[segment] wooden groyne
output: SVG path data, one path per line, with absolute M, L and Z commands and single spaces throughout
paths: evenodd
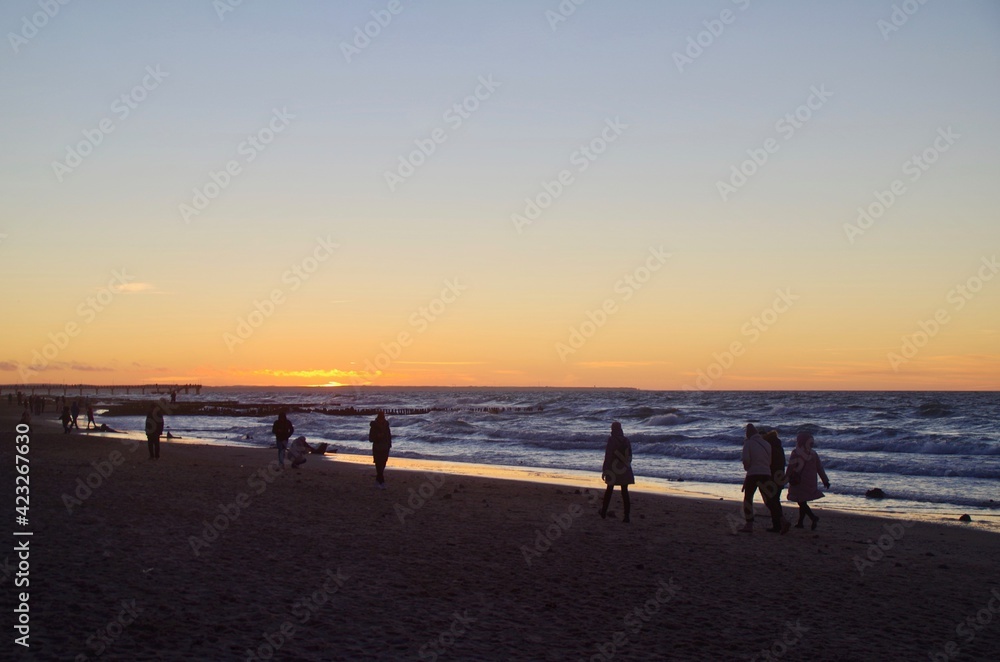
M 159 394 L 182 393 L 186 394 L 193 392 L 199 396 L 203 385 L 198 384 L 155 384 L 121 385 L 65 384 L 5 384 L 0 386 L 0 393 L 6 393 L 18 391 L 28 395 L 41 394 L 49 395 L 56 394 L 67 395 L 72 392 L 80 395 L 105 393 L 116 394 L 129 394 L 133 392 Z

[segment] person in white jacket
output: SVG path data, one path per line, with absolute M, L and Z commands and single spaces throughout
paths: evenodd
M 745 525 L 741 532 L 752 533 L 754 520 L 753 499 L 759 487 L 763 501 L 771 513 L 772 527 L 767 531 L 784 534 L 790 529 L 790 522 L 784 518 L 779 496 L 780 488 L 771 476 L 771 446 L 757 431 L 753 424 L 747 424 L 746 429 L 746 436 L 742 451 L 742 460 L 746 473 L 742 489 L 744 493 L 743 506 Z

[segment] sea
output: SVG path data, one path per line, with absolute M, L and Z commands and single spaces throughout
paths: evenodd
M 788 454 L 799 431 L 810 431 L 832 485 L 820 504 L 848 510 L 1000 514 L 1000 392 L 951 392 L 653 391 L 632 389 L 343 387 L 323 388 L 246 387 L 242 388 L 204 388 L 199 395 L 180 393 L 179 400 L 186 402 L 257 404 L 288 407 L 297 433 L 312 442 L 328 442 L 342 455 L 370 455 L 368 431 L 370 416 L 347 416 L 328 413 L 346 408 L 388 410 L 393 436 L 392 457 L 575 472 L 599 488 L 604 448 L 612 421 L 620 421 L 633 446 L 633 469 L 640 483 L 665 486 L 693 495 L 737 498 L 744 473 L 740 457 L 746 423 L 777 431 Z M 166 427 L 173 435 L 229 445 L 273 446 L 272 416 L 166 416 Z M 141 430 L 144 422 L 140 416 L 102 417 L 98 419 L 120 430 Z M 888 497 L 876 502 L 864 495 L 876 487 Z

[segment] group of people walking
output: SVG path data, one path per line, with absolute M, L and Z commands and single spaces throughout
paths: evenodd
M 754 518 L 753 501 L 755 493 L 759 491 L 771 517 L 771 527 L 766 531 L 784 534 L 793 526 L 784 516 L 781 504 L 781 491 L 788 486 L 787 500 L 797 503 L 799 509 L 798 520 L 794 528 L 804 528 L 805 518 L 810 518 L 812 531 L 817 528 L 819 517 L 810 509 L 809 502 L 825 496 L 818 488 L 819 479 L 827 489 L 830 483 L 818 454 L 813 450 L 814 436 L 805 430 L 797 435 L 796 444 L 787 461 L 782 443 L 775 429 L 761 435 L 753 424 L 747 424 L 742 452 L 742 461 L 746 472 L 742 488 L 745 526 L 739 531 L 749 533 L 753 531 Z M 615 487 L 620 486 L 624 510 L 623 522 L 629 523 L 631 506 L 628 485 L 634 484 L 631 443 L 624 434 L 620 422 L 613 422 L 606 445 L 601 477 L 607 486 L 599 513 L 602 518 L 606 518 Z
M 755 492 L 759 490 L 763 500 L 770 513 L 772 526 L 766 531 L 784 534 L 791 528 L 791 522 L 784 516 L 781 504 L 781 492 L 787 484 L 788 490 L 787 499 L 799 505 L 799 516 L 794 528 L 804 528 L 804 519 L 809 516 L 812 530 L 816 530 L 819 519 L 807 503 L 825 496 L 818 488 L 818 479 L 822 480 L 824 487 L 829 488 L 830 483 L 817 453 L 813 450 L 814 436 L 806 431 L 798 432 L 795 448 L 790 455 L 786 466 L 784 451 L 777 432 L 773 430 L 761 435 L 753 424 L 747 424 L 745 432 L 745 440 L 742 451 L 742 460 L 746 474 L 742 489 L 744 494 L 743 509 L 745 524 L 741 532 L 752 533 L 754 520 L 753 501 Z

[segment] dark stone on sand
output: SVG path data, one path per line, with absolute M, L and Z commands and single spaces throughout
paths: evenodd
M 959 517 L 959 521 L 964 522 L 971 522 L 972 520 L 971 516 L 967 514 L 963 514 L 963 515 Z
M 882 489 L 878 488 L 874 488 L 866 491 L 865 496 L 866 498 L 875 499 L 882 499 L 886 498 L 886 494 Z

